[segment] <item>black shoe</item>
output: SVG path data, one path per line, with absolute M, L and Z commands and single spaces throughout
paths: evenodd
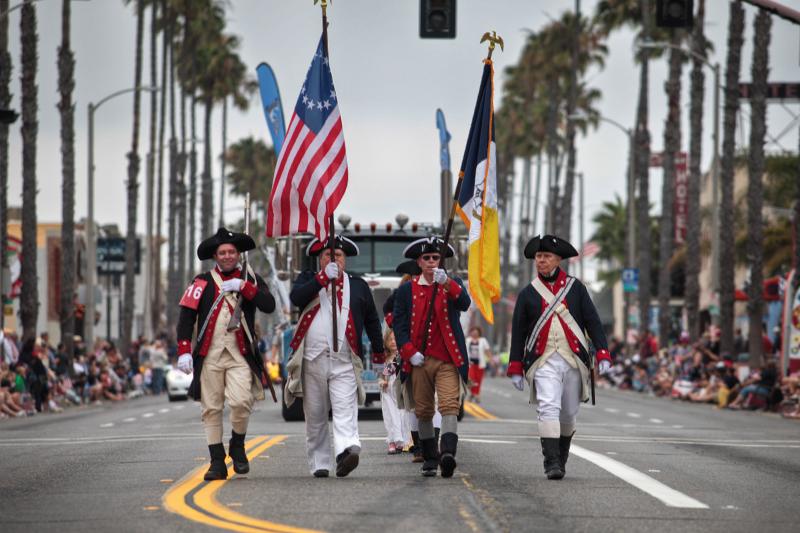
M 418 463 L 423 462 L 422 451 L 419 435 L 419 431 L 411 431 L 413 446 L 408 451 L 413 454 L 412 461 L 414 463 Z
M 249 471 L 249 462 L 245 452 L 244 444 L 245 436 L 232 431 L 232 437 L 229 442 L 229 452 L 228 454 L 232 459 L 234 470 L 237 474 L 247 474 Z
M 568 436 L 560 436 L 559 442 L 560 462 L 561 469 L 565 474 L 566 472 L 565 466 L 568 458 L 571 441 L 574 434 L 574 431 L 573 434 Z
M 421 471 L 423 476 L 428 477 L 435 477 L 439 463 L 439 459 L 437 446 L 437 442 L 435 438 L 430 438 L 428 439 L 422 439 L 421 443 L 424 462 Z
M 358 448 L 352 445 L 352 447 L 345 449 L 342 453 L 337 456 L 336 461 L 337 464 L 336 469 L 336 477 L 345 477 L 359 465 L 359 451 L 354 451 Z
M 564 471 L 561 467 L 560 459 L 559 442 L 559 438 L 541 438 L 542 452 L 544 456 L 544 470 L 548 479 L 553 479 L 558 480 L 564 478 Z
M 326 469 L 317 469 L 312 475 L 316 478 L 325 478 L 329 477 L 329 471 Z
M 223 480 L 227 478 L 227 468 L 225 462 L 226 455 L 223 443 L 208 445 L 211 459 L 209 468 L 204 476 L 204 480 L 208 481 L 215 480 Z
M 455 457 L 457 449 L 458 435 L 454 433 L 444 433 L 441 437 L 441 455 L 440 459 L 441 475 L 444 478 L 448 478 L 452 477 L 456 466 L 456 462 Z

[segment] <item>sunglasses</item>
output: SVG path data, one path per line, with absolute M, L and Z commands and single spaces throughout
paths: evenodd
M 426 254 L 421 256 L 424 261 L 439 260 L 441 256 L 438 254 Z

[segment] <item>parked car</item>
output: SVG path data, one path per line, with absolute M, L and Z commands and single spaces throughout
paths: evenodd
M 168 398 L 170 402 L 188 399 L 188 390 L 193 378 L 193 374 L 187 374 L 171 365 L 167 365 L 165 368 L 165 376 Z

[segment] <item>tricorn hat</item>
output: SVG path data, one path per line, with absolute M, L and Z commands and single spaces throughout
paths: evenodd
M 440 238 L 436 236 L 430 236 L 411 242 L 404 250 L 404 257 L 415 260 L 425 253 L 440 253 L 444 241 Z M 455 255 L 455 250 L 448 242 L 445 258 L 452 257 Z
M 359 255 L 359 248 L 354 242 L 346 237 L 337 234 L 335 235 L 334 246 L 335 249 L 341 249 L 345 255 L 349 257 Z M 324 243 L 317 238 L 312 239 L 306 249 L 306 254 L 311 257 L 319 256 L 324 249 L 330 248 L 330 236 Z
M 399 264 L 395 269 L 396 273 L 403 275 L 409 275 L 413 276 L 421 274 L 422 270 L 418 265 L 415 260 L 409 260 Z
M 537 235 L 528 242 L 524 249 L 524 256 L 532 260 L 537 252 L 549 252 L 557 255 L 563 259 L 574 257 L 579 255 L 576 249 L 567 241 L 559 237 L 552 235 L 547 235 L 541 236 Z
M 255 243 L 253 239 L 246 234 L 233 232 L 221 226 L 214 235 L 202 241 L 197 248 L 197 255 L 200 260 L 207 260 L 212 258 L 220 245 L 227 244 L 233 244 L 239 252 L 244 252 L 255 248 Z

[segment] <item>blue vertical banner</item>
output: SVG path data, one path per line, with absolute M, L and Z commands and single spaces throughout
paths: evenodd
M 440 155 L 441 171 L 450 171 L 450 164 L 449 143 L 451 136 L 447 129 L 444 115 L 441 109 L 436 109 L 436 124 L 439 131 L 440 145 Z
M 283 144 L 286 130 L 283 110 L 276 78 L 272 69 L 267 63 L 260 63 L 256 69 L 258 78 L 261 98 L 266 121 L 271 135 L 276 156 L 279 154 Z

